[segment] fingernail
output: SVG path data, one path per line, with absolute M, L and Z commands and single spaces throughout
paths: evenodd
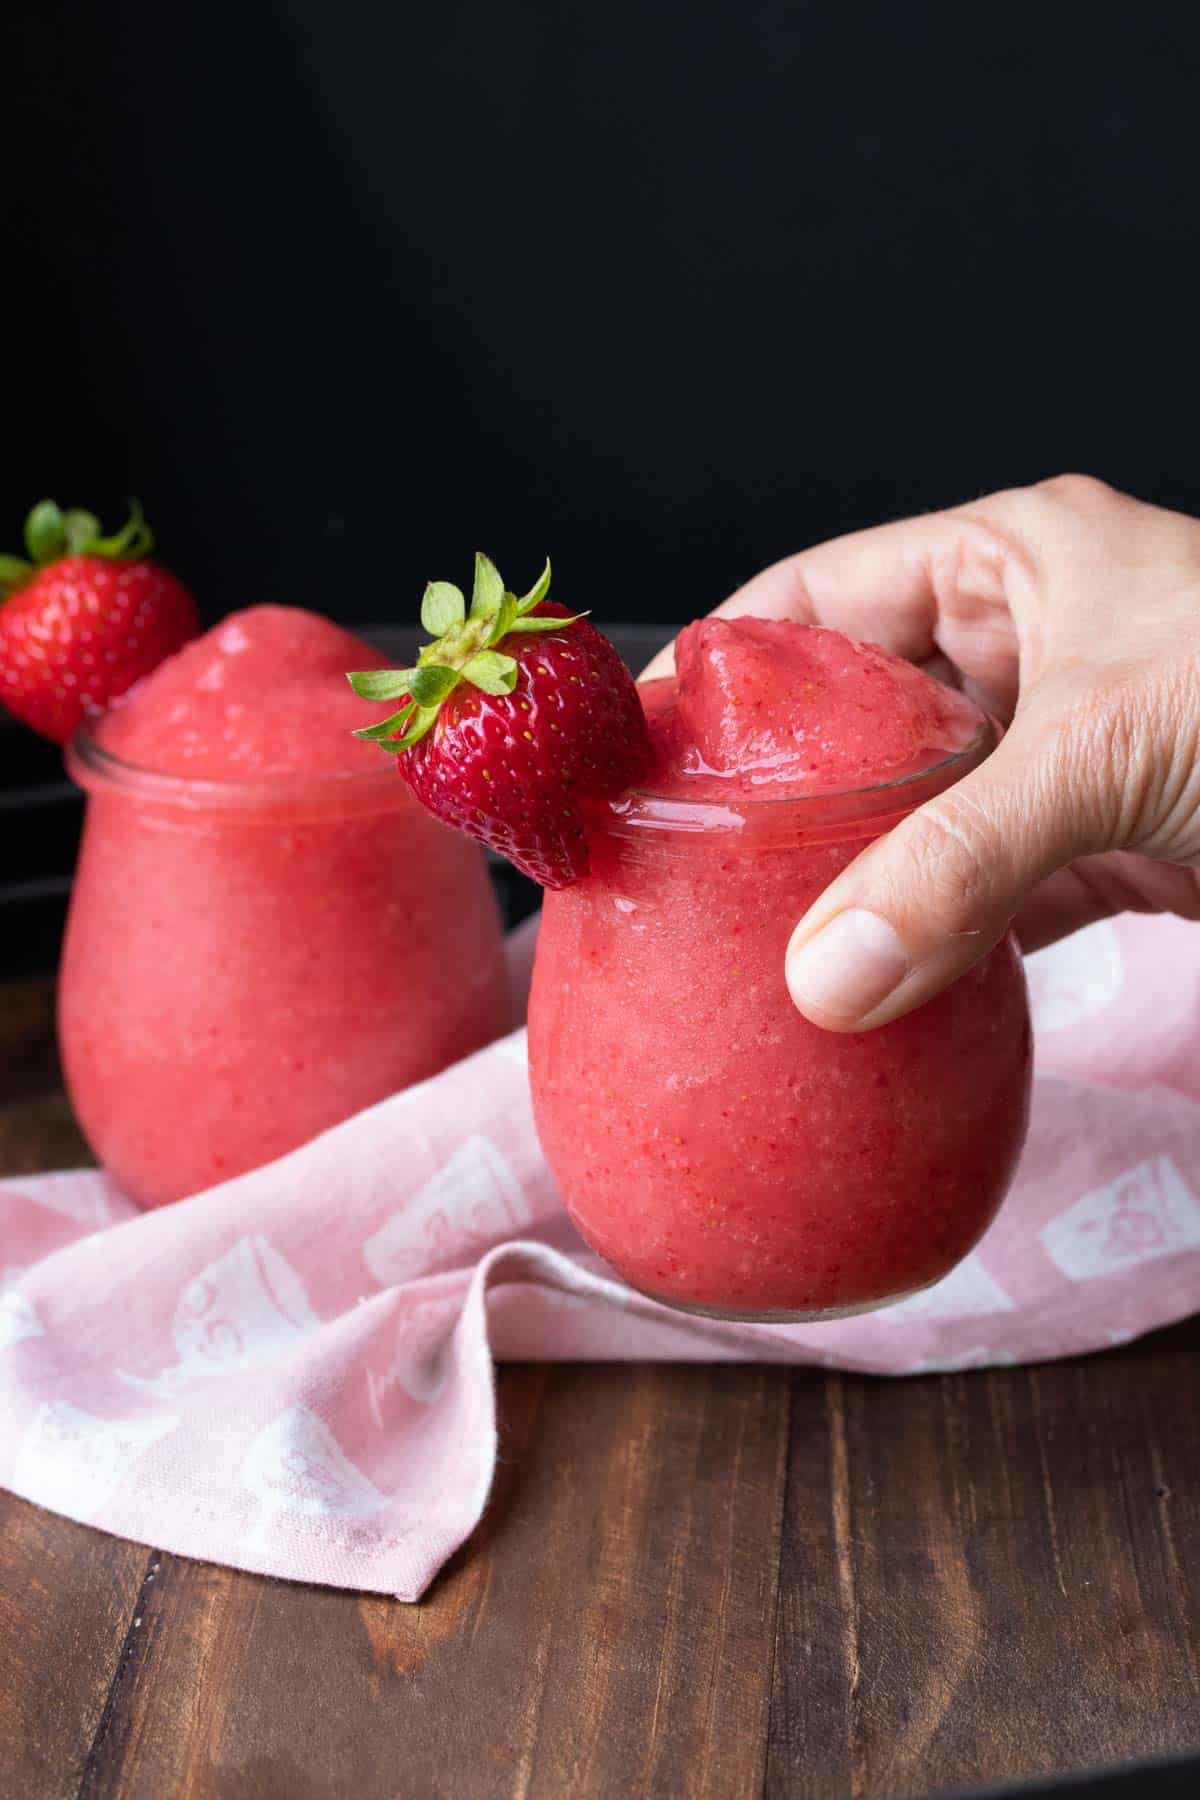
M 909 972 L 909 958 L 897 933 L 887 921 L 866 909 L 850 909 L 839 914 L 819 932 L 789 951 L 786 960 L 786 979 L 794 1002 L 805 1012 L 811 1010 L 849 1021 L 866 1017 L 888 997 Z

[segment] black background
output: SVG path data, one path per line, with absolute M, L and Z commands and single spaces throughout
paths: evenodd
M 522 587 L 549 549 L 561 594 L 612 620 L 693 617 L 766 560 L 839 530 L 1077 466 L 1164 502 L 1200 512 L 1196 280 L 1200 8 L 704 0 L 443 0 L 438 8 L 343 0 L 120 0 L 108 5 L 11 2 L 3 30 L 7 344 L 0 527 L 14 550 L 25 506 L 42 493 L 113 510 L 130 491 L 143 496 L 166 559 L 194 586 L 207 615 L 265 598 L 314 606 L 349 620 L 411 618 L 427 576 L 465 579 L 477 543 Z

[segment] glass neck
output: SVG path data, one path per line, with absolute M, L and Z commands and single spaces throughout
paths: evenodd
M 255 778 L 193 778 L 145 768 L 112 755 L 87 732 L 76 733 L 64 755 L 70 777 L 93 797 L 119 798 L 160 815 L 173 812 L 181 818 L 203 816 L 212 824 L 223 818 L 229 822 L 269 824 L 347 820 L 391 813 L 417 804 L 393 767 L 383 758 L 361 770 L 312 773 L 299 772 L 268 775 Z
M 695 800 L 635 790 L 591 813 L 589 825 L 610 837 L 631 842 L 700 839 L 731 847 L 738 843 L 758 849 L 800 847 L 859 840 L 865 842 L 884 834 L 911 812 L 955 784 L 983 762 L 999 742 L 1000 728 L 989 718 L 969 746 L 929 765 L 884 782 L 839 791 L 809 793 L 776 798 L 745 797 Z

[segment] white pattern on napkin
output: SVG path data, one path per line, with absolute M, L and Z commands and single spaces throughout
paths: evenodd
M 15 1462 L 13 1485 L 17 1492 L 37 1495 L 40 1503 L 80 1521 L 89 1521 L 118 1489 L 144 1451 L 176 1426 L 173 1416 L 116 1419 L 100 1418 L 64 1400 L 46 1402 L 38 1408 L 22 1439 Z
M 186 1284 L 175 1306 L 172 1335 L 179 1362 L 151 1379 L 118 1370 L 127 1384 L 167 1398 L 192 1382 L 264 1366 L 321 1324 L 309 1305 L 303 1280 L 261 1233 L 238 1240 L 229 1251 L 199 1272 Z
M 404 1207 L 363 1245 L 363 1257 L 373 1277 L 383 1286 L 395 1285 L 431 1268 L 447 1268 L 474 1261 L 489 1247 L 523 1231 L 532 1221 L 532 1211 L 508 1161 L 487 1138 L 477 1134 L 467 1139 L 453 1154 L 442 1169 L 421 1186 Z
M 1036 1030 L 1042 1034 L 1070 1029 L 1109 1010 L 1119 998 L 1123 982 L 1123 963 L 1117 927 L 1111 920 L 1101 920 L 1029 959 L 1027 969 L 1032 1014 Z
M 15 1287 L 24 1271 L 15 1265 L 0 1269 L 0 1353 L 29 1337 L 42 1335 L 43 1328 L 32 1302 Z
M 921 1317 L 972 1317 L 1013 1310 L 1013 1301 L 983 1264 L 977 1254 L 971 1253 L 941 1281 L 885 1309 L 879 1316 L 889 1323 L 901 1323 Z
M 1073 1281 L 1088 1281 L 1124 1267 L 1200 1247 L 1200 1204 L 1169 1156 L 1160 1156 L 1135 1164 L 1114 1181 L 1089 1192 L 1044 1228 L 1040 1236 L 1053 1263 Z
M 241 1539 L 243 1547 L 260 1551 L 269 1549 L 276 1515 L 296 1515 L 321 1518 L 356 1517 L 376 1512 L 386 1505 L 386 1499 L 348 1458 L 323 1420 L 305 1405 L 295 1405 L 256 1435 L 242 1463 L 241 1480 L 260 1505 L 260 1516 L 254 1530 Z

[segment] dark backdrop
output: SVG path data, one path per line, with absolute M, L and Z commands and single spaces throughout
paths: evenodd
M 768 558 L 845 528 L 1074 466 L 1198 513 L 1196 289 L 1198 8 L 776 0 L 440 0 L 438 7 L 352 0 L 9 1 L 2 110 L 11 221 L 3 289 L 8 325 L 1 523 L 13 548 L 24 505 L 44 491 L 76 504 L 142 495 L 166 556 L 195 587 L 208 614 L 266 597 L 308 604 L 347 618 L 410 616 L 427 575 L 464 577 L 477 542 L 521 585 L 550 549 L 563 593 L 611 618 L 691 617 Z

